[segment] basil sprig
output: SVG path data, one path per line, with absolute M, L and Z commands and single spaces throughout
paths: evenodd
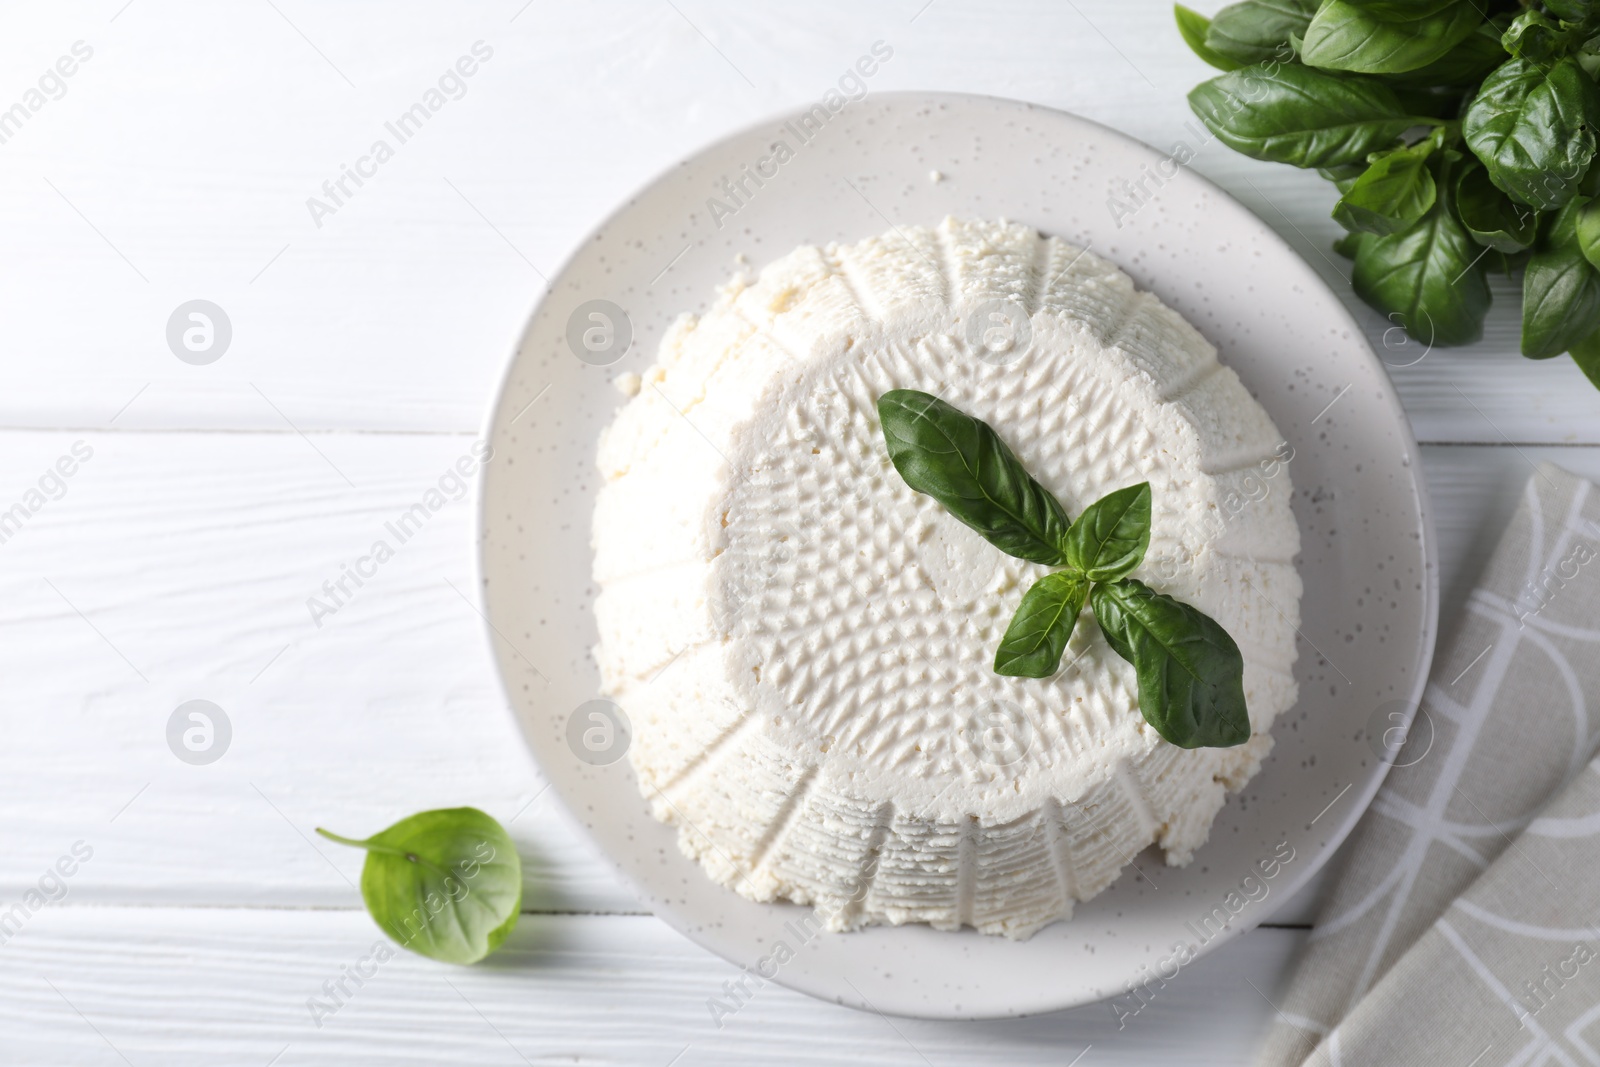
M 1533 360 L 1569 353 L 1593 381 L 1600 355 L 1600 207 L 1575 220 L 1559 216 L 1570 205 L 1589 206 L 1600 191 L 1600 3 L 1595 0 L 1526 0 L 1518 5 L 1465 0 L 1240 0 L 1207 19 L 1181 7 L 1176 10 L 1181 34 L 1200 58 L 1224 71 L 1189 94 L 1190 105 L 1216 139 L 1253 158 L 1317 169 L 1339 189 L 1332 216 L 1350 233 L 1333 247 L 1355 259 L 1351 280 L 1358 295 L 1426 345 L 1461 345 L 1479 340 L 1490 301 L 1488 270 L 1522 271 L 1522 353 Z
M 1085 603 L 1089 604 L 1110 646 L 1135 668 L 1142 716 L 1165 740 L 1180 747 L 1232 747 L 1252 736 L 1243 689 L 1243 658 L 1237 646 L 1219 624 L 1198 610 L 1129 577 L 1148 551 L 1152 522 L 1152 493 L 1148 481 L 1114 491 L 1091 505 L 1072 523 L 1057 500 L 1032 477 L 990 426 L 927 393 L 897 389 L 879 397 L 878 409 L 891 462 L 912 489 L 930 496 L 1001 550 L 1020 558 L 1062 568 L 1039 579 L 1027 590 L 996 651 L 993 670 L 1003 676 L 1045 678 L 1055 674 Z

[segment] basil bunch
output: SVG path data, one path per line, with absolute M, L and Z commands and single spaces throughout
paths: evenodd
M 1084 605 L 1088 602 L 1110 647 L 1135 667 L 1142 716 L 1166 741 L 1184 748 L 1236 746 L 1252 736 L 1242 682 L 1243 656 L 1223 627 L 1199 611 L 1128 576 L 1144 559 L 1151 533 L 1152 497 L 1148 482 L 1117 490 L 1093 504 L 1073 523 L 1053 495 L 1037 482 L 989 425 L 924 392 L 896 389 L 879 397 L 878 409 L 888 453 L 897 471 L 913 490 L 933 497 L 957 518 L 1005 552 L 1027 561 L 1064 568 L 1043 576 L 1027 590 L 996 652 L 993 669 L 1000 675 L 1043 679 L 1055 674 Z
M 1600 121 L 1600 0 L 1241 0 L 1209 19 L 1179 5 L 1175 10 L 1180 33 L 1201 58 L 1226 73 L 1194 88 L 1188 102 L 1212 135 L 1233 149 L 1259 159 L 1317 168 L 1341 194 L 1332 215 L 1350 233 L 1334 247 L 1354 260 L 1352 282 L 1359 296 L 1428 346 L 1466 344 L 1479 340 L 1490 301 L 1487 272 L 1491 265 L 1523 276 L 1521 353 L 1536 360 L 1570 353 L 1592 382 L 1600 387 L 1600 199 L 1596 128 Z

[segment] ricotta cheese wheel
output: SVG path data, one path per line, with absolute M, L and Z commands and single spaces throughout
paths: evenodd
M 721 290 L 710 312 L 680 318 L 599 445 L 602 487 L 592 529 L 602 691 L 624 709 L 634 728 L 629 757 L 645 798 L 712 878 L 753 900 L 813 904 L 830 930 L 912 922 L 1025 937 L 1110 886 L 1138 852 L 1155 843 L 1174 866 L 1190 862 L 1226 797 L 1248 782 L 1271 747 L 1270 724 L 1297 699 L 1293 672 L 1301 591 L 1286 444 L 1269 417 L 1199 332 L 1101 257 L 1018 224 L 948 219 L 935 228 L 904 228 L 848 246 L 803 247 Z M 992 656 L 1026 588 L 1050 569 L 1005 555 L 901 479 L 887 457 L 875 400 L 898 387 L 924 390 L 989 423 L 1072 517 L 1107 492 L 1145 480 L 1153 489 L 1153 539 L 1135 577 L 1208 613 L 1239 643 L 1253 737 L 1238 748 L 1186 750 L 1167 743 L 1140 716 L 1134 668 L 1109 647 L 1086 607 L 1056 675 L 1042 680 L 996 676 Z

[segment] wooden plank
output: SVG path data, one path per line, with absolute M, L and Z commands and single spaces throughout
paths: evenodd
M 1158 1063 L 1238 1065 L 1263 1034 L 1303 931 L 1256 930 L 1179 972 L 1140 1012 L 1123 1017 L 1109 1002 L 1022 1020 L 968 1023 L 892 1019 L 836 1007 L 769 983 L 740 998 L 724 987 L 740 978 L 740 969 L 697 948 L 652 917 L 524 917 L 505 949 L 477 968 L 450 967 L 402 952 L 384 961 L 373 954 L 382 937 L 363 912 L 96 908 L 44 908 L 5 947 L 0 976 L 0 1056 L 6 1063 L 199 1065 L 203 1064 L 480 1063 L 781 1064 L 1032 1065 Z
M 385 526 L 439 485 L 472 444 L 466 437 L 344 435 L 313 445 L 293 434 L 9 434 L 0 450 L 0 511 L 12 504 L 79 441 L 94 454 L 0 549 L 0 661 L 10 682 L 0 809 L 29 839 L 1 858 L 0 887 L 25 884 L 75 839 L 86 839 L 97 851 L 74 890 L 91 901 L 320 906 L 349 903 L 361 855 L 310 836 L 315 824 L 363 835 L 416 810 L 471 802 L 510 823 L 528 863 L 528 905 L 547 910 L 637 910 L 635 904 L 547 797 L 503 703 L 470 594 L 470 502 L 451 499 L 402 545 Z M 232 740 L 223 759 L 204 767 L 182 763 L 167 746 L 167 722 L 179 703 L 213 700 L 232 721 Z M 319 629 L 306 604 L 381 537 L 395 544 L 395 556 Z
M 895 49 L 870 91 L 937 85 L 1031 100 L 1081 113 L 1170 151 L 1180 140 L 1198 152 L 1191 165 L 1255 210 L 1340 293 L 1391 370 L 1424 442 L 1600 443 L 1600 396 L 1565 358 L 1536 365 L 1516 355 L 1516 293 L 1500 283 L 1485 342 L 1466 349 L 1438 349 L 1422 359 L 1349 291 L 1347 264 L 1332 253 L 1331 188 L 1314 174 L 1249 160 L 1196 136 L 1183 94 L 1211 72 L 1141 5 L 1086 2 L 1030 8 L 1027 34 L 1006 33 L 1005 64 L 972 64 L 971 43 L 996 33 L 991 10 L 940 1 L 911 20 L 832 3 L 805 11 L 627 4 L 601 26 L 586 9 L 535 5 L 509 19 L 494 5 L 376 7 L 366 3 L 280 14 L 265 6 L 230 14 L 194 5 L 180 18 L 140 5 L 112 20 L 60 5 L 7 16 L 20 24 L 0 47 L 9 69 L 42 69 L 80 38 L 96 53 L 6 147 L 8 166 L 0 175 L 0 226 L 8 236 L 0 283 L 11 298 L 2 336 L 13 359 L 0 400 L 0 427 L 132 428 L 474 431 L 544 280 L 613 206 L 686 153 L 764 115 L 814 102 L 875 39 Z M 317 226 L 307 205 L 454 61 L 480 39 L 495 53 L 418 134 Z M 200 297 L 221 305 L 234 328 L 231 348 L 211 366 L 184 365 L 167 348 L 166 322 L 181 303 Z M 174 94 L 166 87 L 176 69 L 205 91 Z M 1138 272 L 1130 249 L 1105 250 Z

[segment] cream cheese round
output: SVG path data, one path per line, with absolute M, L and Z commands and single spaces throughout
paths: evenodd
M 1195 329 L 1099 256 L 1016 224 L 948 219 L 936 228 L 905 228 L 849 246 L 799 247 L 754 280 L 729 283 L 705 316 L 681 318 L 602 440 L 594 541 L 602 686 L 633 722 L 632 766 L 657 818 L 678 827 L 680 845 L 716 879 L 750 898 L 815 904 L 830 929 L 915 921 L 1025 937 L 1110 885 L 1135 854 L 1154 842 L 1174 865 L 1188 862 L 1226 799 L 1259 769 L 1273 719 L 1293 702 L 1300 589 L 1286 445 L 1265 412 Z M 1041 680 L 996 676 L 992 655 L 1025 589 L 1049 569 L 1007 556 L 904 483 L 888 461 L 875 400 L 896 387 L 924 390 L 989 423 L 1072 516 L 1110 490 L 1149 480 L 1155 512 L 1150 550 L 1134 576 L 1211 614 L 1240 644 L 1253 738 L 1238 748 L 1184 750 L 1164 742 L 1139 714 L 1134 669 L 1110 649 L 1086 610 L 1055 676 Z

